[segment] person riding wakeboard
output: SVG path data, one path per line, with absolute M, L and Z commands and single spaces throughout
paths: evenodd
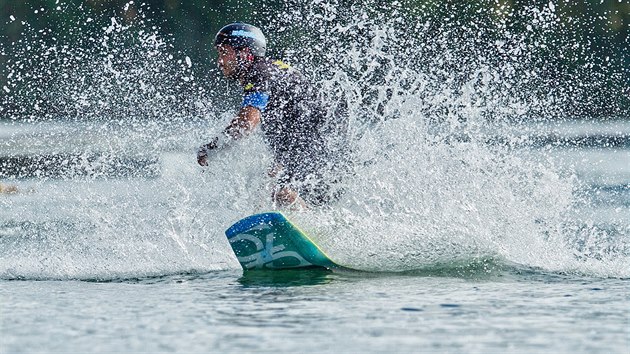
M 243 88 L 243 97 L 240 111 L 220 135 L 198 149 L 197 160 L 201 166 L 208 166 L 208 156 L 211 152 L 229 145 L 233 141 L 245 137 L 260 125 L 266 143 L 273 154 L 274 163 L 269 174 L 276 181 L 273 193 L 273 202 L 280 206 L 297 205 L 301 207 L 323 205 L 339 197 L 339 189 L 330 187 L 340 179 L 349 152 L 344 145 L 347 121 L 337 108 L 335 121 L 331 123 L 328 119 L 329 108 L 316 88 L 294 68 L 280 60 L 266 58 L 266 38 L 258 27 L 243 23 L 233 23 L 223 27 L 216 35 L 214 45 L 218 53 L 218 66 L 225 77 L 238 81 Z

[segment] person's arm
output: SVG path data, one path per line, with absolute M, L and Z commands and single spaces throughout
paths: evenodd
M 261 120 L 261 112 L 258 108 L 251 106 L 243 106 L 239 113 L 230 123 L 225 129 L 222 135 L 213 139 L 207 144 L 200 147 L 197 153 L 197 159 L 200 166 L 207 166 L 207 160 L 209 151 L 226 146 L 230 140 L 236 140 L 248 135 L 248 134 L 254 130 Z
M 240 111 L 238 115 L 232 120 L 228 126 L 224 131 L 225 135 L 229 136 L 235 140 L 248 135 L 260 123 L 261 119 L 261 112 L 258 108 L 251 106 L 244 106 Z

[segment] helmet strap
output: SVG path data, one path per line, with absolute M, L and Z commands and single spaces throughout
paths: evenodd
M 254 55 L 250 52 L 249 48 L 241 48 L 237 49 L 236 58 L 238 70 L 236 75 L 241 76 L 248 72 L 251 66 L 255 59 Z

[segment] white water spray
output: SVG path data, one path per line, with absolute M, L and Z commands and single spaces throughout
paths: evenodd
M 572 174 L 560 171 L 549 160 L 525 158 L 514 148 L 528 139 L 512 132 L 515 125 L 557 113 L 556 101 L 527 90 L 543 80 L 532 53 L 540 44 L 535 36 L 523 38 L 503 27 L 490 42 L 483 42 L 482 28 L 465 30 L 467 41 L 456 42 L 458 32 L 436 32 L 431 21 L 409 22 L 400 4 L 378 12 L 367 7 L 345 10 L 332 0 L 286 11 L 284 18 L 305 18 L 308 40 L 287 50 L 288 59 L 302 59 L 294 64 L 318 81 L 331 100 L 348 103 L 354 160 L 353 173 L 338 187 L 346 190 L 341 199 L 329 207 L 291 214 L 338 262 L 367 271 L 405 271 L 489 258 L 552 271 L 628 277 L 630 245 L 627 228 L 605 243 L 597 228 L 576 228 L 573 210 L 577 180 Z M 247 215 L 271 209 L 266 169 L 271 159 L 260 139 L 255 136 L 214 157 L 204 172 L 195 165 L 194 149 L 226 124 L 232 113 L 217 110 L 211 89 L 196 83 L 191 59 L 183 53 L 177 58 L 170 54 L 169 41 L 139 25 L 124 25 L 114 17 L 99 38 L 92 38 L 96 51 L 69 48 L 66 44 L 40 45 L 38 55 L 29 58 L 26 51 L 15 51 L 16 59 L 10 67 L 9 103 L 34 122 L 56 118 L 83 122 L 85 129 L 72 134 L 44 131 L 8 139 L 10 153 L 17 154 L 44 140 L 49 153 L 79 153 L 91 174 L 64 173 L 61 180 L 45 177 L 20 181 L 34 192 L 0 198 L 0 278 L 71 278 L 104 279 L 239 268 L 222 233 L 230 224 Z M 89 155 L 96 152 L 107 162 L 121 155 L 159 158 L 159 175 L 151 177 L 113 179 L 106 169 L 96 169 Z M 38 90 L 38 74 L 20 72 L 20 60 L 42 60 L 59 73 L 45 92 Z M 548 6 L 532 14 L 532 23 L 552 26 L 554 10 Z M 280 20 L 265 29 L 281 36 L 287 24 Z M 24 39 L 20 48 L 33 45 L 36 39 Z M 504 142 L 492 142 L 495 136 L 505 136 Z M 38 97 L 31 105 L 24 97 Z

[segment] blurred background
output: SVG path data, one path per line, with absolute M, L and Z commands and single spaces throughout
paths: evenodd
M 199 93 L 194 86 L 217 86 L 206 81 L 216 77 L 215 53 L 212 49 L 213 36 L 221 26 L 234 21 L 245 21 L 262 27 L 268 38 L 271 55 L 295 62 L 308 61 L 300 66 L 312 68 L 326 63 L 319 55 L 330 54 L 330 49 L 322 51 L 318 44 L 326 43 L 314 22 L 326 17 L 326 8 L 335 7 L 334 18 L 323 19 L 341 24 L 366 15 L 373 19 L 383 15 L 402 18 L 401 26 L 415 27 L 418 23 L 426 25 L 422 31 L 410 31 L 412 36 L 420 37 L 438 33 L 449 32 L 461 39 L 484 33 L 473 40 L 491 42 L 496 33 L 510 31 L 513 40 L 521 35 L 526 43 L 536 41 L 538 50 L 529 52 L 531 66 L 545 67 L 540 72 L 548 88 L 554 88 L 562 99 L 562 119 L 569 117 L 607 119 L 624 119 L 628 117 L 630 89 L 628 29 L 630 25 L 630 2 L 620 0 L 556 1 L 481 0 L 467 1 L 406 0 L 390 2 L 373 1 L 367 6 L 360 1 L 317 1 L 308 4 L 302 1 L 168 0 L 131 1 L 127 0 L 0 0 L 0 88 L 3 95 L 0 118 L 25 119 L 60 119 L 77 113 L 53 103 L 50 95 L 62 96 L 58 75 L 71 75 L 67 71 L 80 70 L 89 63 L 67 63 L 73 59 L 59 51 L 64 47 L 71 51 L 95 54 L 73 56 L 89 62 L 100 51 L 100 57 L 116 54 L 103 49 L 103 32 L 114 23 L 131 28 L 115 38 L 117 50 L 132 46 L 143 33 L 151 33 L 164 42 L 159 55 L 169 54 L 180 60 L 196 79 L 194 83 L 172 83 L 171 92 L 185 106 L 183 97 Z M 345 37 L 337 36 L 334 42 L 360 43 L 374 38 L 375 34 L 368 30 Z M 532 14 L 537 10 L 551 9 L 554 18 L 537 24 Z M 44 62 L 65 56 L 65 62 L 50 66 Z M 556 89 L 578 80 L 580 84 L 566 89 Z M 128 57 L 129 70 L 136 64 Z M 46 92 L 41 92 L 41 86 L 51 85 Z M 69 69 L 63 71 L 60 64 L 65 64 Z M 208 96 L 216 97 L 214 93 L 204 92 Z M 344 55 L 340 50 L 335 56 Z

